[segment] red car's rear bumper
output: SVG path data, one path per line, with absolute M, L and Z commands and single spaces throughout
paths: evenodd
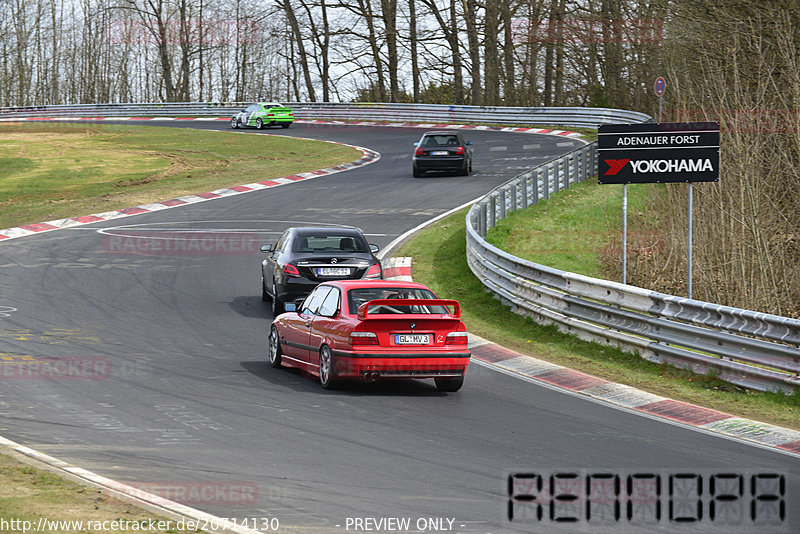
M 384 353 L 354 352 L 334 350 L 336 376 L 343 378 L 365 378 L 369 379 L 386 378 L 427 378 L 463 376 L 470 360 L 471 355 L 469 351 L 435 352 L 388 352 Z

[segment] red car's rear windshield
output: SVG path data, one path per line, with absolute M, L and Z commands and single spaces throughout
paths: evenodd
M 355 316 L 358 312 L 358 308 L 363 304 L 372 300 L 381 299 L 434 299 L 438 298 L 429 290 L 417 288 L 387 287 L 369 287 L 352 289 L 348 291 L 348 305 L 350 314 Z M 445 306 L 398 306 L 395 313 L 412 313 L 445 314 L 449 313 Z

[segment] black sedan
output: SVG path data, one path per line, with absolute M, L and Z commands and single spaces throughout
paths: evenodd
M 421 177 L 428 171 L 454 171 L 460 175 L 467 176 L 472 170 L 472 142 L 465 142 L 460 132 L 442 131 L 425 132 L 420 141 L 414 144 L 416 148 L 413 157 L 413 177 Z
M 260 250 L 268 255 L 262 262 L 262 301 L 272 300 L 272 311 L 275 316 L 284 311 L 284 303 L 307 296 L 319 283 L 331 280 L 354 279 L 383 279 L 381 263 L 374 255 L 379 246 L 368 243 L 360 230 L 350 227 L 291 227 L 284 232 L 275 245 L 263 245 Z

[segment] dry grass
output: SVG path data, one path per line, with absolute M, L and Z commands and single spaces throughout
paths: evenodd
M 113 532 L 130 532 L 136 529 L 135 522 L 140 526 L 148 525 L 150 520 L 163 521 L 169 520 L 104 495 L 100 490 L 70 482 L 51 472 L 35 468 L 0 451 L 0 517 L 7 522 L 17 521 L 6 528 L 0 528 L 0 532 L 22 532 L 22 522 L 28 521 L 35 526 L 41 518 L 51 521 L 84 521 L 83 528 L 69 528 L 62 524 L 61 528 L 49 528 L 43 532 L 56 533 L 107 534 Z M 127 521 L 130 528 L 110 529 L 87 528 L 93 524 L 112 521 Z M 173 519 L 173 529 L 155 530 L 140 527 L 139 531 L 176 534 L 183 532 L 175 529 L 176 523 Z

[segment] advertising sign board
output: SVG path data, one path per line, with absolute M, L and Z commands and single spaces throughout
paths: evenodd
M 687 182 L 716 182 L 719 178 L 719 124 L 715 122 L 696 122 L 692 123 L 675 123 L 620 125 L 602 125 L 598 127 L 599 184 L 608 184 Z

